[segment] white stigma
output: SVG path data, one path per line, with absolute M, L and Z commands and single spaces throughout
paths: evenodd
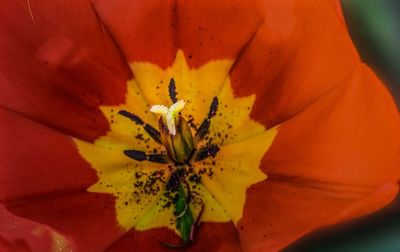
M 167 107 L 163 105 L 153 105 L 150 109 L 151 112 L 162 115 L 165 120 L 166 120 L 168 129 L 171 135 L 176 135 L 175 119 L 179 112 L 184 108 L 185 104 L 184 100 L 180 100 L 170 106 L 170 108 Z

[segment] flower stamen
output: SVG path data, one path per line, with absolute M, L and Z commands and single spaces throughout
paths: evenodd
M 144 122 L 140 117 L 136 115 L 125 110 L 121 110 L 117 113 L 119 114 L 127 118 L 128 118 L 137 124 L 143 126 L 144 129 L 149 136 L 155 141 L 160 144 L 163 144 L 161 138 L 159 131 L 149 124 Z
M 151 153 L 153 154 L 146 154 L 145 152 L 137 150 L 124 150 L 124 154 L 129 157 L 137 161 L 146 161 L 157 163 L 161 163 L 163 164 L 168 163 L 167 158 L 167 156 L 163 154 Z
M 196 152 L 195 161 L 201 161 L 211 156 L 211 157 L 215 157 L 218 152 L 219 152 L 220 148 L 216 145 L 215 144 L 211 144 L 201 148 Z
M 172 103 L 176 103 L 178 101 L 177 98 L 177 94 L 175 82 L 174 78 L 171 78 L 170 81 L 168 89 L 169 87 L 169 95 L 172 102 Z
M 150 109 L 151 112 L 162 115 L 158 121 L 159 127 L 159 131 L 144 122 L 141 118 L 136 115 L 124 110 L 119 111 L 120 114 L 128 118 L 137 124 L 143 126 L 145 130 L 155 141 L 163 144 L 167 153 L 148 153 L 138 150 L 124 150 L 125 155 L 137 161 L 146 161 L 163 164 L 168 163 L 173 163 L 176 168 L 171 167 L 172 173 L 165 183 L 165 194 L 167 201 L 164 207 L 168 207 L 173 204 L 175 208 L 176 226 L 180 233 L 182 241 L 181 245 L 162 244 L 166 246 L 175 248 L 187 245 L 194 241 L 194 235 L 196 227 L 200 226 L 200 222 L 204 208 L 204 203 L 201 196 L 196 195 L 196 192 L 191 190 L 188 180 L 194 183 L 201 183 L 201 175 L 205 172 L 204 168 L 197 173 L 193 170 L 192 163 L 215 157 L 220 150 L 218 146 L 209 142 L 204 146 L 198 146 L 208 133 L 212 118 L 216 115 L 218 108 L 218 98 L 214 97 L 210 105 L 209 112 L 196 132 L 194 136 L 187 122 L 180 113 L 185 106 L 185 100 L 177 100 L 177 95 L 174 78 L 171 78 L 168 89 L 170 98 L 173 103 L 169 108 L 164 105 L 153 105 Z M 190 207 L 192 204 L 200 206 L 200 210 L 196 218 Z M 210 168 L 206 173 L 211 177 L 213 172 Z M 152 181 L 144 183 L 151 185 Z
M 197 129 L 195 137 L 195 141 L 198 142 L 202 140 L 208 132 L 211 122 L 211 118 L 215 116 L 218 109 L 218 103 L 219 105 L 218 98 L 216 97 L 214 97 L 211 103 L 208 114 L 207 118 L 205 119 L 204 120 L 198 129 Z

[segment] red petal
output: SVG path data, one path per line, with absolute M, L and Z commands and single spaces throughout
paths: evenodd
M 103 251 L 111 244 L 122 236 L 124 231 L 119 228 L 115 219 L 115 204 L 113 196 L 105 194 L 90 193 L 83 191 L 71 191 L 63 194 L 43 195 L 36 197 L 32 197 L 16 202 L 8 204 L 8 209 L 18 215 L 50 226 L 65 235 L 72 238 L 77 251 Z
M 236 0 L 214 1 L 210 0 L 180 1 L 141 0 L 137 1 L 123 0 L 110 1 L 102 0 L 94 0 L 96 8 L 127 56 L 129 61 L 146 61 L 158 64 L 163 67 L 167 67 L 172 64 L 178 48 L 182 48 L 191 66 L 199 66 L 213 59 L 230 58 L 235 58 L 250 39 L 261 23 L 266 9 L 263 1 L 256 0 L 246 1 Z
M 194 0 L 191 1 L 179 0 L 177 9 L 178 13 L 180 46 L 183 50 L 186 56 L 188 61 L 192 67 L 198 67 L 212 60 L 229 58 L 232 59 L 240 57 L 241 50 L 245 48 L 262 23 L 268 7 L 265 1 L 257 0 L 221 0 L 217 1 L 209 0 Z
M 96 182 L 97 178 L 95 171 L 90 168 L 88 163 L 81 158 L 77 151 L 72 139 L 58 132 L 0 107 L 0 115 L 2 122 L 0 129 L 0 141 L 2 145 L 0 151 L 0 200 L 5 201 L 10 211 L 18 215 L 51 226 L 75 240 L 77 248 L 83 251 L 98 251 L 102 250 L 120 237 L 124 233 L 118 226 L 115 219 L 114 199 L 111 195 L 89 193 L 85 191 L 88 186 Z
M 96 173 L 90 167 L 80 156 L 77 151 L 72 139 L 55 130 L 50 129 L 43 125 L 0 107 L 0 117 L 2 121 L 0 125 L 0 140 L 2 144 L 0 148 L 0 200 L 13 200 L 41 194 L 48 194 L 52 193 L 86 188 L 97 181 Z
M 206 251 L 236 252 L 241 251 L 238 241 L 238 234 L 235 227 L 232 223 L 202 223 L 195 238 L 195 242 L 191 244 L 188 250 L 192 252 L 197 251 L 199 252 Z M 174 244 L 180 244 L 180 238 L 173 232 L 164 228 L 154 229 L 142 232 L 135 231 L 133 230 L 125 235 L 123 238 L 110 247 L 107 251 L 133 251 L 131 250 L 140 251 L 165 251 L 168 249 L 160 244 L 162 242 Z
M 399 180 L 400 148 L 400 120 L 398 112 L 390 95 L 371 70 L 364 65 L 359 65 L 349 78 L 330 92 L 324 95 L 302 112 L 282 125 L 276 138 L 264 161 L 266 165 L 263 170 L 268 174 L 270 174 L 327 181 L 339 181 L 346 184 L 356 184 L 370 186 L 377 186 L 387 182 L 395 182 Z
M 328 1 L 272 1 L 267 1 L 268 10 L 263 23 L 251 42 L 238 59 L 232 71 L 231 78 L 235 92 L 239 95 L 257 94 L 257 99 L 252 112 L 252 117 L 263 123 L 268 127 L 275 125 L 297 114 L 317 98 L 347 78 L 359 61 L 358 55 L 353 46 L 343 23 L 339 18 L 335 6 Z
M 379 202 L 379 208 L 388 203 L 394 198 L 398 191 L 398 187 L 393 185 L 384 185 L 375 192 L 365 193 L 350 193 L 344 190 L 330 190 L 321 185 L 321 188 L 313 188 L 311 185 L 303 183 L 297 185 L 291 182 L 268 180 L 266 182 L 255 185 L 248 192 L 248 196 L 243 219 L 238 223 L 241 246 L 244 251 L 278 251 L 300 237 L 323 226 L 336 223 L 342 219 L 343 214 L 347 215 L 352 203 L 356 202 L 361 205 L 364 213 L 377 209 L 377 204 L 372 205 L 367 201 L 369 196 L 376 196 L 370 199 L 374 199 L 375 203 Z M 358 216 L 360 212 L 352 213 L 353 217 Z
M 129 76 L 128 68 L 109 35 L 97 18 L 89 1 L 51 1 L 40 0 L 36 1 L 3 1 L 0 5 L 0 63 L 0 80 L 1 84 L 0 105 L 23 114 L 42 123 L 86 140 L 92 140 L 106 131 L 108 127 L 105 119 L 97 106 L 101 104 L 113 104 L 123 101 L 126 87 L 126 81 Z M 33 18 L 28 14 L 31 7 Z
M 249 190 L 243 217 L 240 224 L 244 227 L 241 233 L 241 244 L 245 250 L 256 251 L 260 249 L 268 250 L 277 250 L 286 245 L 305 233 L 322 226 L 375 211 L 390 202 L 398 192 L 398 181 L 400 177 L 400 118 L 391 97 L 376 77 L 367 67 L 360 65 L 348 79 L 328 93 L 322 96 L 315 102 L 299 114 L 281 125 L 275 141 L 263 160 L 263 169 L 269 177 L 266 181 L 254 186 Z
M 138 0 L 134 1 L 126 0 L 116 0 L 110 1 L 98 0 L 94 0 L 94 5 L 100 16 L 118 43 L 129 62 L 136 61 L 148 61 L 159 64 L 161 66 L 166 67 L 171 65 L 176 54 L 175 30 L 174 15 L 173 9 L 174 5 L 172 0 Z
M 11 214 L 5 209 L 3 205 L 0 205 L 0 251 L 7 252 L 50 251 L 53 242 L 51 230 L 47 227 L 15 216 Z

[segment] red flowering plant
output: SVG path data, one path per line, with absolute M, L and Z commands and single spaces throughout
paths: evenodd
M 362 63 L 348 35 L 338 1 L 262 0 L 246 1 L 162 0 L 32 0 L 28 1 L 4 1 L 0 3 L 0 114 L 0 197 L 3 207 L 0 216 L 0 249 L 12 251 L 19 249 L 81 251 L 156 251 L 179 247 L 194 251 L 277 251 L 310 231 L 372 212 L 388 204 L 397 195 L 400 172 L 400 119 L 392 98 L 374 73 Z

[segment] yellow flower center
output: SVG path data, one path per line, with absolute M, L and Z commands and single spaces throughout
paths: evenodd
M 277 133 L 277 128 L 266 130 L 264 126 L 251 119 L 250 114 L 255 99 L 255 95 L 239 98 L 234 95 L 229 78 L 229 71 L 233 64 L 233 60 L 218 60 L 212 61 L 196 69 L 189 68 L 182 51 L 178 51 L 174 64 L 165 70 L 151 63 L 143 62 L 135 62 L 131 66 L 135 79 L 128 81 L 128 85 L 125 103 L 114 106 L 101 106 L 100 108 L 110 124 L 110 131 L 92 143 L 74 139 L 80 154 L 97 172 L 99 179 L 97 183 L 88 188 L 89 192 L 109 193 L 115 196 L 116 219 L 121 227 L 125 229 L 147 230 L 152 228 L 165 227 L 178 232 L 175 225 L 176 216 L 165 189 L 175 168 L 172 164 L 165 164 L 133 160 L 123 154 L 125 150 L 133 149 L 149 153 L 165 153 L 165 148 L 148 136 L 142 126 L 137 125 L 127 118 L 119 115 L 118 111 L 125 110 L 133 113 L 155 128 L 158 124 L 156 115 L 148 112 L 151 104 L 171 104 L 168 95 L 168 85 L 171 78 L 175 79 L 178 97 L 185 100 L 177 102 L 169 108 L 159 105 L 151 107 L 151 111 L 164 117 L 171 135 L 176 135 L 176 115 L 180 112 L 187 122 L 194 134 L 207 114 L 214 97 L 218 97 L 219 106 L 218 111 L 212 120 L 207 134 L 203 140 L 204 144 L 211 143 L 221 148 L 217 155 L 192 164 L 190 168 L 193 177 L 188 176 L 188 182 L 191 189 L 201 200 L 205 207 L 201 218 L 201 222 L 225 222 L 232 221 L 235 225 L 242 215 L 246 197 L 246 190 L 253 184 L 264 180 L 268 177 L 259 168 L 262 158 L 267 151 Z M 195 200 L 190 206 L 195 217 L 200 213 L 201 205 Z

